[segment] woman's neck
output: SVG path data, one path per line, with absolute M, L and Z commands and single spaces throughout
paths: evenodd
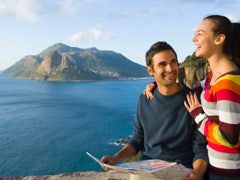
M 212 77 L 211 84 L 213 84 L 221 75 L 222 77 L 222 75 L 235 70 L 237 68 L 236 64 L 225 56 L 221 56 L 223 57 L 214 58 L 210 58 L 208 59 L 210 68 L 212 72 Z

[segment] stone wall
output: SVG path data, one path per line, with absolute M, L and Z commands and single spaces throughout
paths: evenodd
M 130 174 L 125 172 L 121 172 L 113 170 L 106 172 L 99 172 L 93 171 L 81 172 L 67 173 L 55 175 L 51 175 L 35 176 L 22 176 L 10 177 L 0 178 L 0 180 L 129 180 L 130 178 Z

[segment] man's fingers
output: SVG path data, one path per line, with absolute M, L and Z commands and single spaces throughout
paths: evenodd
M 102 168 L 106 171 L 112 170 L 111 169 L 103 165 Z

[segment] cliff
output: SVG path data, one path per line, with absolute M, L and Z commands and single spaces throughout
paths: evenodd
M 200 83 L 201 80 L 203 80 L 209 70 L 209 65 L 206 59 L 202 58 L 197 58 L 194 53 L 190 56 L 186 57 L 185 61 L 182 61 L 184 62 L 180 64 L 179 75 L 179 81 L 184 83 L 191 88 L 193 88 Z

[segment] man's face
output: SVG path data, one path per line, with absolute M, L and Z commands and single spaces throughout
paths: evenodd
M 160 86 L 169 86 L 175 84 L 178 77 L 178 73 L 179 69 L 178 61 L 173 51 L 171 50 L 166 50 L 158 53 L 153 56 L 152 61 L 153 65 L 152 68 L 148 66 L 147 65 L 147 69 L 150 75 L 154 77 L 159 87 Z

